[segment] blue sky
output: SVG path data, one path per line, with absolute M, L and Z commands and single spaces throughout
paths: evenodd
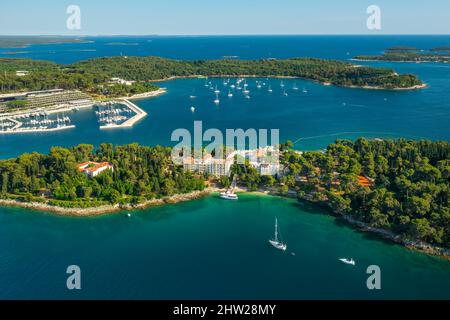
M 107 35 L 116 34 L 142 35 L 155 34 L 170 35 L 259 34 L 450 34 L 450 0 L 320 0 L 183 0 L 75 0 L 71 1 L 59 0 L 0 0 L 0 34 L 24 35 L 47 34 L 74 35 Z M 381 8 L 382 30 L 368 30 L 366 26 L 367 15 L 366 8 L 373 3 Z M 81 8 L 81 30 L 67 30 L 66 25 L 66 8 L 73 4 Z

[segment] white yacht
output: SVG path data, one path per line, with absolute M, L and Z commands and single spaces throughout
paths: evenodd
M 228 191 L 220 193 L 220 198 L 227 200 L 238 200 L 238 196 L 231 191 Z
M 278 227 L 277 218 L 275 218 L 275 232 L 274 239 L 270 239 L 269 242 L 269 243 L 277 249 L 284 251 L 287 249 L 287 245 L 278 239 Z
M 224 192 L 220 193 L 220 198 L 227 200 L 238 200 L 238 196 L 234 193 L 234 190 L 236 186 L 236 176 L 234 176 L 233 179 L 231 186 Z
M 346 264 L 353 265 L 355 265 L 355 260 L 354 262 L 353 258 L 349 259 L 345 258 L 340 258 L 339 260 Z

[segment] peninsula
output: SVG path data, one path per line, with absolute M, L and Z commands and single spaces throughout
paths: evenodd
M 262 191 L 283 196 L 297 197 L 301 201 L 309 201 L 328 208 L 333 213 L 368 231 L 376 232 L 394 241 L 432 253 L 447 255 L 450 245 L 449 210 L 450 178 L 450 144 L 446 142 L 395 140 L 368 140 L 361 138 L 354 142 L 346 140 L 338 140 L 324 151 L 311 152 L 300 152 L 292 149 L 289 141 L 280 146 L 281 158 L 275 175 L 263 174 L 264 165 L 256 166 L 248 161 L 245 165 L 232 164 L 229 174 L 236 177 L 241 188 L 250 191 Z M 170 147 L 148 147 L 135 144 L 120 146 L 102 143 L 96 151 L 93 146 L 83 144 L 70 148 L 53 147 L 48 155 L 36 153 L 24 154 L 14 159 L 0 161 L 0 205 L 14 205 L 67 215 L 86 216 L 139 208 L 164 203 L 190 200 L 217 190 L 215 186 L 228 187 L 231 182 L 229 176 L 218 169 L 215 174 L 201 171 L 192 167 L 172 164 Z
M 424 85 L 416 76 L 409 74 L 400 75 L 390 69 L 359 66 L 348 62 L 310 58 L 243 60 L 232 59 L 214 60 L 188 61 L 173 60 L 159 57 L 124 57 L 97 58 L 68 65 L 62 65 L 46 61 L 38 61 L 26 59 L 0 59 L 0 89 L 2 93 L 28 91 L 59 89 L 79 90 L 97 99 L 135 95 L 159 89 L 152 82 L 179 77 L 233 77 L 251 76 L 264 77 L 295 77 L 307 79 L 326 84 L 373 89 L 415 89 Z

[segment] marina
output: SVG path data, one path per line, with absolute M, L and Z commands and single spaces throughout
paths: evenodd
M 32 113 L 26 113 L 11 117 L 4 117 L 0 118 L 0 134 L 17 133 L 39 132 L 54 131 L 75 128 L 75 125 L 71 125 L 71 120 L 63 111 L 61 116 L 60 113 L 54 114 L 50 114 L 46 112 Z
M 89 96 L 79 91 L 73 91 L 57 89 L 49 90 L 0 95 L 0 134 L 9 133 L 19 133 L 55 131 L 75 128 L 75 125 L 71 124 L 71 120 L 67 113 L 77 111 L 83 108 L 92 108 L 93 102 Z
M 136 123 L 148 115 L 146 112 L 133 103 L 126 99 L 122 99 L 124 100 L 111 101 L 103 103 L 97 105 L 97 111 L 95 111 L 98 118 L 98 122 L 100 123 L 100 129 L 106 129 L 121 128 L 132 127 Z
M 9 94 L 0 95 L 0 134 L 5 134 L 39 132 L 52 132 L 62 130 L 75 128 L 76 127 L 72 122 L 71 115 L 76 112 L 82 109 L 96 107 L 95 113 L 100 124 L 100 129 L 131 127 L 137 122 L 145 117 L 148 114 L 129 100 L 125 98 L 121 98 L 113 101 L 102 102 L 95 104 L 91 97 L 78 91 L 70 91 L 56 89 L 52 90 Z M 165 92 L 164 88 L 152 92 L 131 96 L 132 99 L 146 98 L 155 96 Z

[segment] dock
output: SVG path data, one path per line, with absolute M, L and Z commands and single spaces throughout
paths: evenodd
M 77 127 L 74 125 L 65 125 L 63 126 L 51 128 L 22 128 L 18 127 L 13 129 L 1 131 L 0 129 L 0 134 L 8 134 L 27 133 L 47 132 L 61 131 L 62 130 L 71 129 Z
M 116 103 L 125 105 L 134 112 L 137 114 L 120 124 L 118 124 L 110 123 L 105 125 L 101 125 L 99 129 L 106 129 L 125 128 L 129 128 L 133 126 L 133 125 L 147 116 L 147 113 L 143 110 L 133 103 L 126 99 L 116 101 Z

